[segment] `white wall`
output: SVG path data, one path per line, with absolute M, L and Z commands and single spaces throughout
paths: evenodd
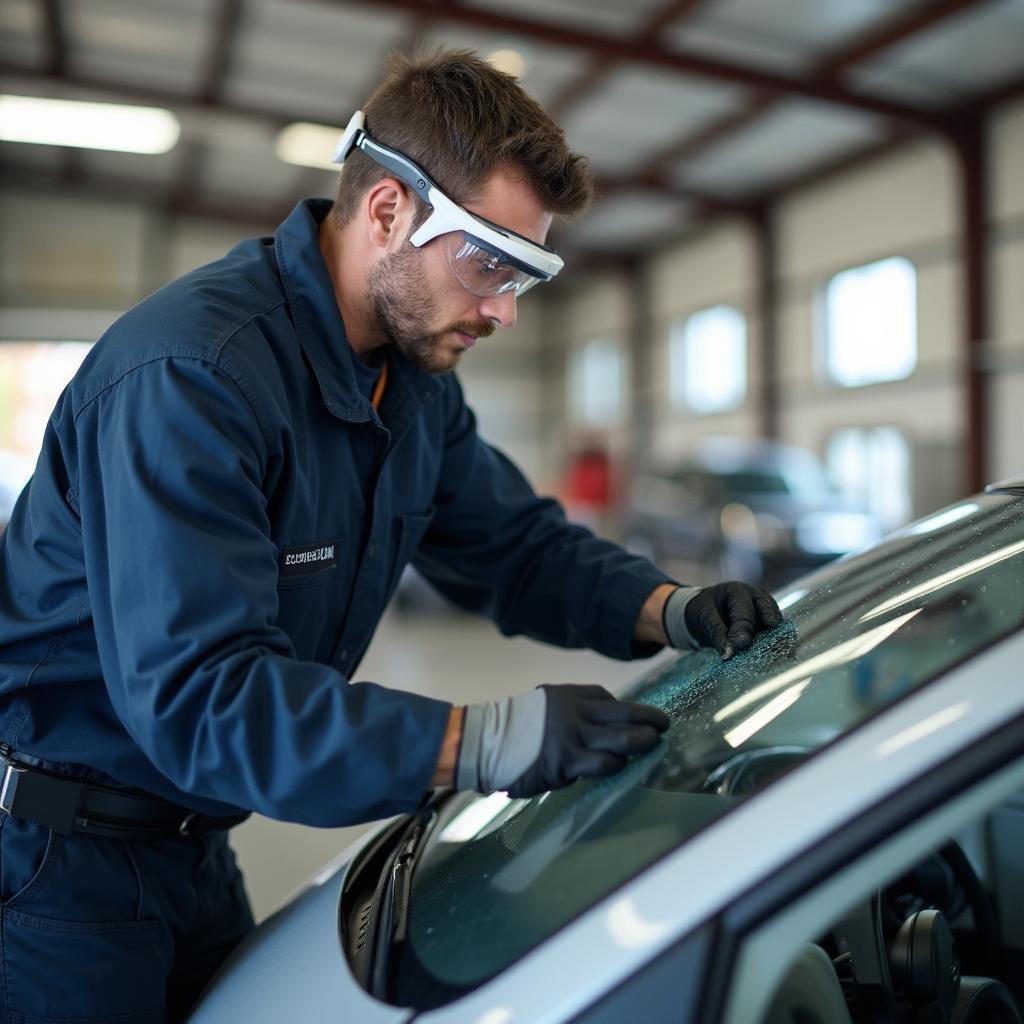
M 462 356 L 458 373 L 467 398 L 477 417 L 480 434 L 514 460 L 538 489 L 546 490 L 557 473 L 557 462 L 549 442 L 550 434 L 545 428 L 548 398 L 543 370 L 545 337 L 542 297 L 532 291 L 518 303 L 517 322 L 514 327 L 500 329 Z
M 198 218 L 177 218 L 166 227 L 166 242 L 160 276 L 165 280 L 172 280 L 199 266 L 219 259 L 242 240 L 270 233 L 266 226 L 212 223 Z
M 702 437 L 720 434 L 754 436 L 757 431 L 757 395 L 761 374 L 759 322 L 756 304 L 755 255 L 750 225 L 731 221 L 710 228 L 693 240 L 665 251 L 653 260 L 650 269 L 652 312 L 652 347 L 650 373 L 644 392 L 656 411 L 656 425 L 652 448 L 655 462 L 670 464 Z M 748 340 L 748 376 L 746 401 L 735 411 L 697 417 L 672 407 L 669 396 L 669 336 L 672 325 L 699 310 L 724 303 L 736 307 L 746 316 Z
M 839 427 L 893 425 L 901 429 L 921 455 L 915 489 L 916 512 L 955 498 L 961 491 L 963 442 L 966 428 L 966 404 L 963 391 L 963 290 L 960 248 L 959 170 L 950 150 L 939 142 L 920 142 L 787 197 L 776 208 L 778 363 L 781 435 L 822 454 L 828 434 Z M 654 257 L 649 264 L 654 339 L 650 375 L 642 390 L 658 411 L 652 444 L 658 458 L 671 458 L 705 434 L 722 433 L 754 436 L 758 429 L 756 397 L 761 371 L 755 299 L 754 239 L 746 224 L 727 222 Z M 991 193 L 989 261 L 992 376 L 987 391 L 990 422 L 989 475 L 994 478 L 1024 471 L 1024 244 L 1024 106 L 1024 101 L 1000 110 L 990 126 Z M 918 270 L 919 367 L 908 380 L 852 389 L 839 388 L 824 379 L 819 369 L 816 317 L 822 288 L 836 271 L 893 255 L 907 256 Z M 734 304 L 747 313 L 750 350 L 748 399 L 740 411 L 701 418 L 669 409 L 667 398 L 667 335 L 672 319 L 720 302 Z M 570 299 L 571 309 L 590 297 L 597 303 L 604 285 L 597 283 Z
M 0 191 L 0 315 L 3 327 L 0 339 L 15 340 L 14 330 L 34 329 L 38 334 L 16 339 L 32 341 L 32 337 L 95 340 L 117 315 L 166 282 L 206 262 L 219 258 L 240 240 L 261 233 L 260 227 L 234 224 L 211 224 L 193 219 L 168 220 L 162 212 L 139 203 L 84 198 L 66 194 L 43 195 L 24 191 Z
M 148 230 L 150 218 L 142 205 L 105 201 L 84 202 L 75 196 L 43 196 L 37 193 L 0 191 L 0 302 L 4 307 L 124 308 L 145 292 L 151 265 Z
M 634 330 L 632 300 L 630 283 L 622 273 L 605 271 L 581 276 L 573 287 L 559 291 L 555 299 L 547 302 L 545 324 L 547 359 L 545 366 L 549 400 L 549 443 L 557 445 L 556 464 L 562 468 L 569 454 L 583 443 L 595 440 L 608 446 L 614 458 L 621 460 L 630 451 L 632 414 L 634 405 L 633 382 L 627 376 L 622 413 L 618 420 L 599 425 L 582 424 L 573 420 L 569 408 L 569 366 L 572 359 L 587 343 L 599 339 L 610 339 L 622 346 L 628 366 L 631 361 L 629 351 Z
M 940 446 L 950 463 L 960 463 L 966 409 L 961 386 L 963 314 L 958 243 L 957 169 L 951 151 L 936 142 L 922 142 L 802 192 L 782 203 L 778 211 L 781 432 L 785 438 L 822 453 L 830 432 L 844 427 L 895 426 L 907 437 L 912 451 Z M 907 380 L 850 389 L 837 386 L 825 378 L 820 369 L 820 338 L 816 330 L 822 291 L 831 275 L 843 269 L 897 254 L 910 260 L 917 270 L 918 366 Z M 939 474 L 931 466 L 927 475 L 917 474 L 913 491 L 915 513 L 953 500 L 961 490 L 954 466 Z

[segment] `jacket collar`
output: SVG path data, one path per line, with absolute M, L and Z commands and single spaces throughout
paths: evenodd
M 344 420 L 363 421 L 374 418 L 370 404 L 358 389 L 350 353 L 350 348 L 330 277 L 319 247 L 318 229 L 331 206 L 330 200 L 314 198 L 300 201 L 274 234 L 276 259 L 299 341 L 317 380 L 324 402 L 331 413 Z M 423 401 L 437 394 L 443 385 L 432 376 L 412 365 L 393 348 L 389 348 L 389 391 L 393 388 L 414 405 L 405 415 L 414 414 Z

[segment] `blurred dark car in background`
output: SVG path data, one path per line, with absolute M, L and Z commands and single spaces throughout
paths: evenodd
M 776 442 L 722 437 L 704 440 L 678 464 L 635 478 L 630 505 L 624 515 L 622 534 L 626 548 L 648 557 L 681 581 L 703 585 L 723 579 L 740 579 L 772 590 L 807 571 L 878 540 L 883 532 L 878 518 L 862 505 L 840 493 L 831 482 L 822 462 L 808 450 Z

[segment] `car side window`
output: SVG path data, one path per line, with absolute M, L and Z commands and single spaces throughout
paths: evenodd
M 941 1019 L 960 1024 L 994 1021 L 1019 1024 L 1024 1003 L 1024 937 L 1011 923 L 1018 915 L 1004 912 L 1024 887 L 1024 868 L 1016 851 L 1024 835 L 1024 807 L 1019 788 L 1024 775 L 1024 758 L 1018 758 L 967 792 L 953 791 L 922 817 L 838 869 L 797 900 L 786 902 L 739 943 L 723 1024 L 790 1024 L 794 1021 L 862 1024 L 883 1020 Z M 989 842 L 999 824 L 1008 831 L 1003 844 Z

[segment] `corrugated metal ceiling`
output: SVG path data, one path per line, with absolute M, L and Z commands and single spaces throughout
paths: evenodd
M 589 154 L 602 180 L 602 196 L 589 221 L 562 229 L 559 242 L 585 250 L 623 250 L 683 227 L 709 210 L 734 209 L 836 160 L 909 130 L 942 131 L 944 113 L 1005 83 L 1024 83 L 1024 4 L 1019 0 L 670 0 L 519 0 L 513 7 L 495 0 L 191 0 L 6 0 L 0 7 L 0 90 L 25 94 L 109 98 L 168 104 L 183 118 L 183 140 L 172 154 L 154 158 L 80 153 L 9 144 L 0 147 L 5 179 L 44 187 L 72 183 L 131 197 L 134 182 L 149 201 L 165 197 L 178 213 L 215 208 L 270 225 L 303 193 L 334 191 L 332 174 L 282 165 L 273 154 L 274 134 L 291 119 L 342 125 L 371 89 L 386 51 L 423 45 L 518 50 L 524 58 L 523 86 L 555 112 L 572 144 Z

